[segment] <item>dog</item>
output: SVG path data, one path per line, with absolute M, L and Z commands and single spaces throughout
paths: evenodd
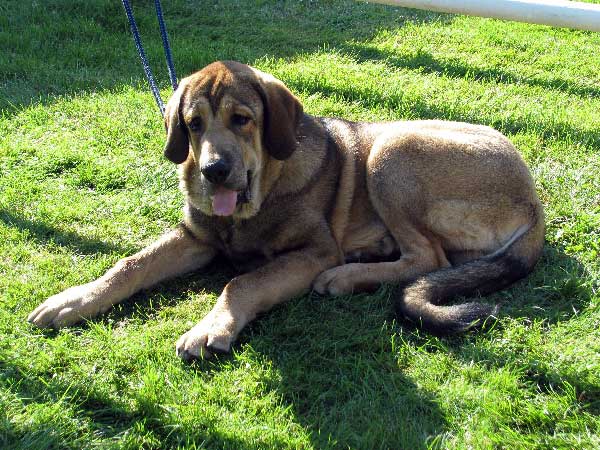
M 205 358 L 228 351 L 245 324 L 279 303 L 313 289 L 317 293 L 336 296 L 374 289 L 386 282 L 397 286 L 393 294 L 398 314 L 435 333 L 457 333 L 481 324 L 496 312 L 497 306 L 473 302 L 451 305 L 444 304 L 452 297 L 495 292 L 526 276 L 538 261 L 544 244 L 543 209 L 530 174 L 519 153 L 504 135 L 486 126 L 444 121 L 405 121 L 382 123 L 359 123 L 333 118 L 318 118 L 305 113 L 300 102 L 283 83 L 272 76 L 235 61 L 214 62 L 183 80 L 165 107 L 166 142 L 163 154 L 178 166 L 178 174 L 185 201 L 182 224 L 140 252 L 123 259 L 99 279 L 52 296 L 30 314 L 28 320 L 39 327 L 65 327 L 96 316 L 131 295 L 164 280 L 204 268 L 221 253 L 242 271 L 226 285 L 211 311 L 176 342 L 176 352 L 182 359 Z

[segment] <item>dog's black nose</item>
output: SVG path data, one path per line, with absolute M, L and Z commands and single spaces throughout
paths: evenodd
M 227 178 L 231 170 L 231 166 L 225 159 L 220 159 L 207 164 L 201 168 L 201 172 L 206 178 L 210 182 L 214 184 L 220 184 L 224 182 Z

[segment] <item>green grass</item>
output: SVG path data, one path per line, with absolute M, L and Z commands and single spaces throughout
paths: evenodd
M 308 113 L 362 120 L 433 118 L 470 121 L 495 126 L 513 139 L 530 166 L 546 210 L 547 242 L 542 260 L 529 278 L 489 299 L 504 303 L 500 320 L 492 330 L 450 338 L 436 338 L 394 319 L 387 288 L 371 296 L 324 298 L 312 295 L 288 302 L 250 325 L 243 333 L 230 356 L 186 366 L 175 355 L 173 342 L 207 312 L 233 272 L 222 264 L 137 295 L 97 320 L 61 332 L 37 330 L 25 321 L 27 314 L 48 296 L 97 277 L 121 257 L 142 248 L 179 221 L 182 198 L 177 189 L 175 167 L 162 157 L 163 126 L 142 74 L 120 2 L 106 0 L 23 2 L 8 0 L 0 5 L 0 420 L 1 449 L 84 448 L 510 448 L 598 448 L 600 444 L 600 144 L 600 34 L 400 9 L 349 1 L 168 1 L 164 6 L 178 72 L 183 76 L 216 59 L 238 59 L 277 75 L 301 98 Z M 136 2 L 135 13 L 166 98 L 169 93 L 158 30 L 151 2 Z

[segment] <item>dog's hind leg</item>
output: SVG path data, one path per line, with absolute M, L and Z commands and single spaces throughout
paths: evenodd
M 138 291 L 148 288 L 159 282 L 199 268 L 208 263 L 215 256 L 215 250 L 201 244 L 184 225 L 181 225 L 135 255 L 122 259 L 99 279 L 83 285 L 72 287 L 47 299 L 29 315 L 28 320 L 39 327 L 52 327 L 57 328 L 72 325 L 82 320 L 94 317 Z
M 374 290 L 383 283 L 395 283 L 409 281 L 421 275 L 450 265 L 438 240 L 432 236 L 427 236 L 407 223 L 402 228 L 402 235 L 395 238 L 397 239 L 402 256 L 396 261 L 371 263 L 353 263 L 341 265 L 328 270 L 319 275 L 313 284 L 313 288 L 320 294 L 341 295 L 357 292 Z

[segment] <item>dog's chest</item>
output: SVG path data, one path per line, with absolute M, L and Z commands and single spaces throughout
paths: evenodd
M 263 238 L 263 231 L 260 227 L 250 226 L 247 224 L 244 223 L 240 224 L 234 224 L 224 227 L 220 227 L 217 231 L 223 254 L 239 271 L 246 271 L 254 269 L 273 259 L 275 251 L 270 244 L 269 240 Z

